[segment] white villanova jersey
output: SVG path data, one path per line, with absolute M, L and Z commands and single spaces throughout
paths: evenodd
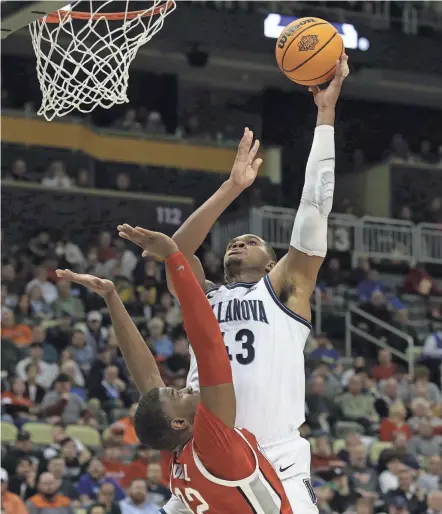
M 237 283 L 211 288 L 205 293 L 219 322 L 231 363 L 237 402 L 236 426 L 251 431 L 262 445 L 287 439 L 298 434 L 297 430 L 305 420 L 305 391 L 304 348 L 311 326 L 309 322 L 289 310 L 279 299 L 273 289 L 267 276 L 256 283 Z M 198 372 L 195 358 L 191 350 L 191 363 L 186 385 L 199 389 Z

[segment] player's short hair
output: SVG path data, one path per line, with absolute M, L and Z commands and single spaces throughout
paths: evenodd
M 266 248 L 268 254 L 271 260 L 277 262 L 277 257 L 276 253 L 272 247 L 268 242 L 264 241 L 264 244 Z
M 156 388 L 149 391 L 142 396 L 138 404 L 134 417 L 134 426 L 137 436 L 141 443 L 155 450 L 165 450 L 172 451 L 178 444 L 178 433 L 171 428 L 171 419 L 166 413 L 160 397 L 160 389 Z

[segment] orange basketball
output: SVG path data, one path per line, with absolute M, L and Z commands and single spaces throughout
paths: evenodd
M 343 41 L 336 28 L 326 21 L 316 17 L 308 17 L 298 19 L 287 26 L 283 31 L 277 41 L 275 51 L 278 64 L 283 73 L 291 80 L 299 84 L 310 86 L 319 85 L 332 79 L 335 74 L 336 62 L 342 55 L 344 51 Z

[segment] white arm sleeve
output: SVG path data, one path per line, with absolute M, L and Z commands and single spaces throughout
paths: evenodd
M 190 365 L 189 370 L 186 381 L 186 387 L 190 387 L 194 390 L 199 390 L 200 388 L 199 383 L 199 379 L 197 363 L 194 353 L 193 349 L 189 346 L 190 361 Z
M 327 219 L 332 207 L 335 178 L 334 174 L 335 162 L 334 128 L 327 124 L 316 127 L 312 146 L 306 168 L 305 181 L 300 204 L 295 220 L 290 244 L 298 250 L 311 256 L 325 257 L 327 250 Z

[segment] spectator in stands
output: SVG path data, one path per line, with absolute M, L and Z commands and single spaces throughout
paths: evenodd
M 315 447 L 313 452 L 312 450 L 312 457 L 311 466 L 314 473 L 319 474 L 329 471 L 333 468 L 345 466 L 345 462 L 341 461 L 333 452 L 330 440 L 328 436 L 320 436 L 315 439 Z
M 442 223 L 442 196 L 437 197 L 433 198 L 426 213 L 425 217 L 426 221 L 438 224 Z
M 163 318 L 165 322 L 170 329 L 174 328 L 182 322 L 181 312 L 178 306 L 172 296 L 167 290 L 161 293 L 159 305 L 160 308 L 164 309 L 164 313 L 165 313 Z
M 433 415 L 430 402 L 424 398 L 420 398 L 418 397 L 413 400 L 411 404 L 411 409 L 413 413 L 412 417 L 408 419 L 408 423 L 414 432 L 416 432 L 418 427 L 421 423 L 428 423 L 434 428 L 442 425 L 442 419 L 439 418 Z
M 30 303 L 29 296 L 30 295 L 26 294 L 21 295 L 15 308 L 15 316 L 18 324 L 32 325 L 33 321 L 33 312 Z
M 115 501 L 115 487 L 112 482 L 103 483 L 99 489 L 97 500 L 100 504 L 104 506 L 105 510 L 105 514 L 121 514 L 121 510 L 118 502 Z
M 134 457 L 132 462 L 128 465 L 127 474 L 127 480 L 124 485 L 128 487 L 133 480 L 138 479 L 145 479 L 148 472 L 150 451 L 146 446 L 140 445 L 136 448 Z
M 75 442 L 71 438 L 67 437 L 64 440 L 60 441 L 60 455 L 64 460 L 65 466 L 64 477 L 69 480 L 73 484 L 77 484 L 82 471 L 82 465 L 85 464 L 81 462 L 81 455 L 77 449 Z
M 425 398 L 433 405 L 440 405 L 442 402 L 441 392 L 435 383 L 429 382 L 430 374 L 429 370 L 424 366 L 417 366 L 415 370 L 414 382 L 411 388 L 411 395 L 412 399 L 417 397 L 421 397 Z
M 60 423 L 53 425 L 51 436 L 52 434 L 53 443 L 46 447 L 44 451 L 44 456 L 47 461 L 54 457 L 59 455 L 61 451 L 62 444 L 65 440 L 70 439 L 66 432 L 64 426 Z M 90 458 L 90 454 L 83 444 L 77 439 L 72 439 L 75 445 L 76 450 L 79 460 L 83 463 L 87 462 Z
M 136 435 L 134 425 L 134 417 L 136 409 L 138 405 L 137 403 L 134 403 L 130 406 L 129 415 L 122 418 L 118 420 L 115 424 L 121 426 L 123 430 L 123 440 L 124 444 L 133 446 L 139 444 L 139 441 Z
M 153 501 L 158 504 L 162 505 L 168 501 L 171 495 L 170 490 L 162 482 L 162 473 L 160 461 L 156 460 L 158 461 L 150 462 L 147 471 L 147 482 L 149 495 L 151 496 Z
M 411 209 L 409 205 L 403 205 L 400 209 L 397 216 L 397 219 L 403 220 L 403 221 L 416 222 L 416 220 Z
M 87 169 L 83 167 L 78 170 L 76 178 L 76 186 L 78 187 L 89 188 L 94 187 L 92 178 L 88 169 Z
M 409 467 L 413 469 L 419 469 L 419 465 L 415 457 L 408 452 L 408 440 L 405 434 L 401 432 L 397 432 L 393 434 L 393 446 L 382 451 L 379 457 L 378 462 L 378 470 L 380 473 L 386 469 L 386 463 L 391 459 L 393 455 L 399 458 L 401 462 L 405 464 Z
M 13 493 L 8 490 L 8 485 L 9 479 L 7 471 L 3 467 L 0 470 L 1 494 L 1 507 L 2 511 L 6 514 L 28 514 L 26 507 L 21 498 L 17 495 Z
M 64 162 L 60 161 L 53 161 L 46 172 L 41 182 L 42 186 L 59 189 L 70 189 L 72 186 L 72 180 L 67 174 Z
M 39 232 L 36 236 L 32 238 L 29 242 L 28 248 L 32 256 L 34 264 L 40 265 L 52 252 L 53 248 L 53 243 L 51 240 L 50 234 L 44 230 Z M 43 283 L 47 280 L 47 276 L 42 278 L 41 282 Z M 35 271 L 42 274 L 41 270 L 37 268 Z
M 131 483 L 128 493 L 128 497 L 120 502 L 120 506 L 122 514 L 157 514 L 160 508 L 159 505 L 155 504 L 149 496 L 145 480 L 136 479 Z
M 84 388 L 85 382 L 83 374 L 81 372 L 79 367 L 75 361 L 69 358 L 70 359 L 64 360 L 60 363 L 60 372 L 68 376 L 70 380 L 71 384 L 71 392 L 80 396 L 83 400 L 87 401 L 87 394 Z M 65 350 L 62 355 L 67 355 L 70 357 L 69 353 Z
M 174 353 L 173 344 L 169 336 L 164 333 L 165 325 L 163 321 L 159 318 L 152 318 L 148 323 L 149 330 L 151 343 L 157 357 L 165 358 L 169 357 Z
M 131 189 L 131 180 L 130 175 L 126 172 L 119 172 L 116 177 L 115 185 L 115 189 L 121 191 L 130 191 Z
M 21 499 L 25 501 L 29 498 L 37 493 L 36 484 L 37 486 L 37 466 L 29 456 L 24 456 L 17 462 L 9 483 L 9 490 L 18 495 Z
M 28 290 L 29 301 L 33 318 L 39 321 L 45 321 L 51 319 L 53 316 L 53 311 L 50 305 L 46 303 L 43 297 L 41 288 L 36 285 Z
M 90 419 L 91 415 L 84 400 L 77 395 L 71 393 L 71 383 L 70 379 L 67 375 L 61 374 L 56 378 L 54 390 L 50 391 L 46 394 L 40 407 L 42 416 L 52 418 L 52 420 L 60 420 L 65 424 L 75 424 L 81 420 L 85 423 Z
M 141 130 L 142 128 L 141 124 L 137 120 L 137 115 L 135 109 L 129 108 L 125 113 L 123 119 L 117 121 L 114 126 L 119 129 L 128 130 Z
M 118 257 L 118 253 L 112 244 L 112 237 L 109 231 L 102 231 L 99 236 L 97 250 L 97 254 L 99 262 L 103 263 L 107 263 L 107 262 L 116 260 Z
M 43 346 L 43 354 L 42 359 L 50 364 L 54 364 L 58 359 L 58 353 L 54 346 L 48 341 L 48 335 L 47 330 L 43 324 L 35 324 L 32 329 L 33 339 L 33 343 L 37 343 Z
M 77 492 L 70 479 L 66 477 L 66 466 L 64 458 L 61 456 L 55 456 L 49 461 L 47 466 L 48 472 L 52 474 L 58 483 L 57 486 L 57 491 L 61 494 L 69 498 L 73 502 L 78 500 L 79 496 Z
M 16 270 L 14 265 L 10 263 L 7 263 L 2 266 L 1 272 L 2 288 L 5 284 L 7 287 L 7 296 L 6 305 L 11 308 L 16 306 L 23 289 L 24 283 L 17 276 Z
M 427 510 L 423 513 L 426 514 L 439 514 L 442 510 L 442 491 L 433 491 L 428 495 L 427 502 Z
M 419 491 L 417 489 L 415 481 L 415 472 L 410 468 L 403 464 L 399 472 L 399 488 L 390 491 L 386 496 L 386 502 L 387 504 L 397 497 L 400 497 L 404 499 L 409 510 L 410 514 L 420 514 L 425 511 L 426 506 L 424 500 L 425 496 Z
M 147 133 L 151 134 L 160 135 L 166 132 L 164 124 L 160 113 L 156 111 L 151 111 L 148 115 L 146 124 L 145 128 Z
M 83 320 L 85 316 L 85 312 L 84 305 L 81 299 L 73 295 L 71 288 L 70 282 L 66 280 L 60 279 L 57 282 L 58 298 L 53 305 L 54 311 L 57 318 L 68 315 L 72 317 L 76 321 Z
M 26 285 L 26 292 L 30 292 L 37 285 L 40 289 L 44 300 L 48 305 L 52 305 L 56 301 L 58 297 L 58 292 L 56 287 L 52 283 L 48 281 L 48 271 L 44 268 L 40 266 L 35 269 L 34 275 L 34 279 Z
M 389 416 L 382 421 L 379 432 L 381 441 L 391 442 L 393 439 L 393 433 L 402 432 L 409 440 L 412 436 L 412 428 L 405 422 L 407 414 L 406 408 L 402 402 L 398 402 L 391 405 L 389 409 Z
M 320 274 L 318 282 L 322 288 L 334 288 L 340 286 L 346 282 L 346 273 L 341 270 L 340 261 L 336 258 L 330 258 L 328 261 L 327 266 L 321 268 Z
M 104 505 L 100 503 L 96 503 L 89 505 L 86 511 L 86 514 L 106 514 L 106 510 Z
M 22 356 L 20 348 L 14 344 L 11 340 L 3 338 L 1 340 L 0 351 L 1 355 L 0 362 L 1 370 L 4 374 L 11 375 L 15 374 L 15 368 Z
M 29 345 L 32 341 L 32 332 L 29 326 L 22 324 L 16 323 L 14 313 L 8 307 L 2 307 L 2 320 L 1 335 L 2 339 L 7 339 L 11 341 L 16 345 L 20 347 L 25 347 Z
M 419 154 L 416 155 L 417 159 L 425 163 L 430 164 L 436 164 L 438 159 L 437 158 L 436 154 L 432 151 L 431 144 L 428 140 L 424 140 L 421 142 Z
M 326 395 L 325 384 L 324 378 L 321 376 L 316 376 L 312 378 L 311 385 L 311 392 L 307 394 L 306 401 L 308 412 L 307 420 L 313 431 L 321 429 L 330 433 L 339 417 L 340 411 L 338 407 L 333 400 Z
M 25 160 L 20 158 L 13 161 L 11 167 L 10 173 L 7 173 L 5 177 L 6 180 L 25 181 L 32 181 L 32 178 L 28 172 L 27 168 L 27 164 Z
M 442 483 L 442 458 L 438 455 L 432 455 L 427 461 L 425 470 L 421 473 L 418 479 L 417 484 L 419 487 L 427 492 L 434 491 L 441 489 Z
M 95 389 L 90 391 L 91 398 L 97 398 L 100 402 L 103 409 L 104 410 L 109 413 L 113 410 L 117 408 L 129 407 L 130 403 L 130 399 L 126 392 L 126 384 L 119 377 L 119 371 L 117 367 L 118 366 L 110 365 L 105 368 L 102 383 Z
M 82 251 L 79 246 L 71 241 L 68 234 L 63 234 L 63 236 L 56 241 L 54 252 L 57 258 L 61 260 L 60 267 L 68 266 L 71 269 L 81 272 L 84 270 L 86 263 L 85 258 Z
M 432 295 L 442 295 L 442 290 L 439 288 L 434 280 L 428 273 L 422 264 L 417 264 L 413 269 L 412 267 L 407 275 L 406 275 L 404 283 L 404 292 L 411 294 L 416 294 L 425 297 Z
M 207 280 L 209 280 L 216 284 L 222 284 L 224 280 L 224 272 L 222 266 L 222 260 L 214 252 L 210 251 L 206 251 L 203 256 L 204 269 L 206 273 Z
M 71 504 L 71 500 L 57 491 L 58 483 L 54 476 L 50 473 L 46 472 L 40 475 L 37 488 L 38 489 L 38 493 L 30 498 L 29 499 L 26 504 L 29 514 L 73 514 L 74 512 Z
M 371 376 L 375 379 L 379 381 L 388 379 L 392 377 L 396 368 L 396 364 L 392 362 L 392 356 L 390 350 L 381 349 L 378 354 L 378 365 L 371 369 Z
M 392 377 L 386 380 L 381 384 L 379 384 L 379 388 L 380 396 L 376 399 L 375 403 L 376 409 L 379 414 L 382 418 L 388 416 L 388 412 L 390 407 L 394 404 L 398 403 L 402 401 L 402 399 L 399 395 L 398 388 L 398 384 L 396 379 Z
M 86 373 L 90 371 L 91 365 L 95 358 L 96 352 L 95 348 L 91 344 L 87 344 L 86 339 L 85 333 L 85 329 L 81 327 L 76 327 L 72 333 L 71 344 L 67 349 L 73 357 L 75 361 L 80 367 L 81 370 Z
M 382 494 L 386 494 L 390 491 L 397 489 L 399 486 L 399 475 L 402 465 L 400 458 L 396 455 L 392 454 L 390 458 L 386 462 L 386 469 L 379 476 L 379 483 Z
M 350 490 L 353 498 L 361 496 L 375 500 L 378 498 L 379 492 L 379 487 L 377 474 L 375 470 L 368 465 L 366 447 L 362 444 L 360 444 L 349 448 L 349 465 L 347 469 L 347 473 L 349 477 Z
M 30 399 L 26 397 L 26 387 L 24 381 L 17 377 L 12 377 L 10 384 L 11 391 L 3 391 L 1 395 L 1 403 L 3 412 L 8 415 L 14 420 L 21 423 L 32 418 L 31 411 L 34 404 Z
M 327 361 L 320 361 L 316 364 L 310 380 L 313 380 L 315 376 L 320 376 L 324 379 L 325 383 L 325 394 L 331 398 L 335 398 L 342 390 L 342 388 L 339 380 L 336 376 L 332 371 Z
M 87 504 L 96 499 L 99 491 L 103 484 L 112 484 L 114 487 L 116 501 L 120 501 L 125 497 L 125 493 L 114 479 L 105 477 L 104 465 L 99 458 L 93 457 L 90 461 L 87 469 L 87 473 L 81 475 L 77 488 L 77 492 L 79 493 L 82 504 Z
M 338 352 L 334 348 L 331 342 L 325 334 L 320 334 L 315 337 L 316 347 L 312 350 L 308 356 L 310 360 L 322 361 L 323 362 L 328 362 L 331 368 L 335 368 L 336 365 L 340 357 Z
M 108 330 L 102 326 L 103 315 L 98 311 L 90 311 L 87 316 L 87 320 L 85 332 L 86 341 L 87 345 L 88 345 L 95 349 L 95 350 L 106 345 L 108 334 Z
M 442 449 L 440 437 L 433 437 L 433 426 L 427 421 L 423 421 L 418 426 L 417 434 L 413 436 L 409 442 L 408 449 L 411 454 L 418 458 L 425 457 L 429 457 L 432 455 L 438 455 Z
M 33 403 L 33 404 L 37 405 L 41 403 L 46 392 L 42 386 L 38 384 L 39 368 L 36 364 L 31 363 L 26 366 L 25 371 L 26 375 L 25 386 L 25 393 L 26 397 L 30 399 Z
M 346 388 L 348 384 L 351 377 L 357 374 L 362 370 L 366 369 L 367 365 L 365 357 L 361 356 L 356 356 L 353 361 L 353 367 L 346 370 L 342 373 L 341 378 L 341 382 L 342 386 Z
M 442 344 L 442 330 L 437 330 L 427 336 L 422 351 L 421 360 L 429 369 L 431 373 L 433 381 L 436 383 L 441 383 Z
M 59 370 L 57 364 L 51 364 L 43 360 L 44 345 L 40 341 L 30 343 L 30 347 L 29 356 L 19 362 L 16 369 L 17 376 L 24 380 L 28 379 L 26 369 L 31 365 L 35 366 L 38 370 L 38 374 L 35 383 L 45 389 L 50 387 L 57 376 Z
M 114 480 L 124 489 L 129 485 L 129 478 L 130 470 L 128 464 L 122 462 L 122 445 L 110 441 L 106 441 L 104 450 L 103 463 L 105 472 L 105 476 Z
M 370 263 L 368 259 L 363 257 L 358 258 L 358 263 L 357 267 L 353 268 L 350 273 L 347 279 L 347 283 L 354 288 L 356 286 L 368 278 L 368 274 L 371 269 Z
M 338 407 L 340 407 L 345 419 L 349 421 L 354 421 L 362 425 L 367 433 L 373 429 L 373 423 L 377 423 L 379 418 L 374 406 L 374 398 L 370 395 L 362 393 L 362 385 L 361 378 L 356 375 L 350 379 L 347 392 L 339 396 L 336 400 Z

